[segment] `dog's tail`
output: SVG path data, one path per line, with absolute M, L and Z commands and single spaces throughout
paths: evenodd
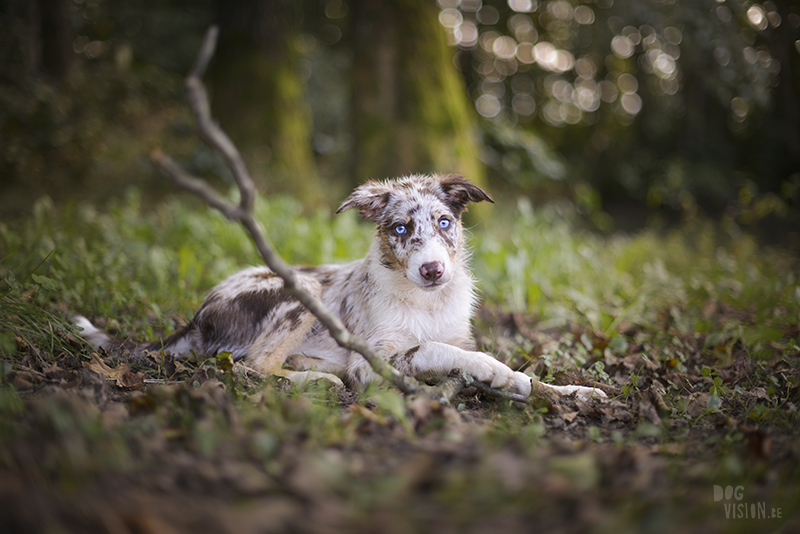
M 73 318 L 73 324 L 83 330 L 79 335 L 96 349 L 102 348 L 106 350 L 110 350 L 116 348 L 122 344 L 122 342 L 112 337 L 98 328 L 85 317 L 81 315 L 78 315 Z
M 163 350 L 171 352 L 176 355 L 189 353 L 197 348 L 194 338 L 195 328 L 193 322 L 173 334 L 164 338 L 137 344 L 129 343 L 115 338 L 98 328 L 88 319 L 80 314 L 73 318 L 73 324 L 82 329 L 79 335 L 96 349 L 100 348 L 109 351 L 124 347 L 128 348 L 137 354 L 147 350 Z

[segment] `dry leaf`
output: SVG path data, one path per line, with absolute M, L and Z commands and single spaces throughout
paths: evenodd
M 97 353 L 92 353 L 90 362 L 84 362 L 83 366 L 93 371 L 110 380 L 118 380 L 123 375 L 131 371 L 131 366 L 125 362 L 114 368 L 109 367 L 100 357 Z
M 569 424 L 573 422 L 578 414 L 578 412 L 576 411 L 569 411 L 571 412 L 566 412 L 562 414 L 562 417 L 567 424 Z
M 641 417 L 647 421 L 657 426 L 661 426 L 662 422 L 655 407 L 649 399 L 644 398 L 639 401 L 638 411 Z
M 122 374 L 116 381 L 116 385 L 122 389 L 133 390 L 137 390 L 144 386 L 145 375 L 142 373 L 129 371 Z

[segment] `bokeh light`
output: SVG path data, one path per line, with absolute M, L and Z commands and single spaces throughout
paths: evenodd
M 681 53 L 686 44 L 686 25 L 679 15 L 666 10 L 662 19 L 639 25 L 630 23 L 636 18 L 607 11 L 615 5 L 609 0 L 586 3 L 573 0 L 478 0 L 438 0 L 441 24 L 447 31 L 451 43 L 468 52 L 479 82 L 470 90 L 480 116 L 496 120 L 526 121 L 541 120 L 550 125 L 596 124 L 600 117 L 627 124 L 642 112 L 650 97 L 665 99 L 678 98 L 685 82 L 681 69 Z M 756 43 L 756 33 L 781 25 L 782 21 L 773 2 L 748 2 L 741 8 L 724 0 L 718 0 L 709 10 L 709 22 L 721 27 L 740 25 L 746 45 L 737 49 L 724 39 L 710 40 L 704 51 L 716 69 L 727 70 L 726 81 L 740 65 L 750 66 L 747 83 L 763 86 L 776 81 L 780 66 L 766 48 Z M 752 97 L 736 96 L 728 103 L 733 124 L 744 124 L 753 110 Z M 800 28 L 800 14 L 791 13 L 797 20 L 793 27 Z M 800 39 L 795 46 L 800 53 Z

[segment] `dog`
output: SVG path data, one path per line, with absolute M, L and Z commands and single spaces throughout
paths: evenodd
M 477 305 L 475 281 L 468 266 L 469 255 L 461 219 L 470 203 L 493 201 L 485 191 L 458 174 L 440 175 L 414 175 L 393 180 L 365 182 L 343 201 L 337 213 L 355 208 L 377 229 L 366 257 L 347 264 L 297 268 L 299 284 L 330 308 L 352 333 L 365 339 L 380 355 L 401 372 L 423 380 L 444 376 L 458 367 L 482 383 L 528 397 L 533 385 L 562 394 L 576 393 L 579 398 L 605 397 L 602 391 L 589 387 L 545 385 L 513 370 L 486 352 L 477 351 L 471 332 L 471 320 Z M 339 384 L 361 385 L 380 379 L 361 355 L 339 346 L 315 317 L 297 300 L 284 291 L 284 281 L 266 267 L 251 267 L 231 276 L 212 289 L 191 322 L 167 338 L 138 345 L 135 351 L 162 350 L 178 355 L 193 352 L 211 357 L 226 351 L 262 373 L 280 375 L 298 381 L 323 377 Z M 113 348 L 118 342 L 79 315 L 75 323 L 83 329 L 82 336 L 95 347 Z

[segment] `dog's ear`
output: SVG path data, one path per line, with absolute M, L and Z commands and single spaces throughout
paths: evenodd
M 336 213 L 341 213 L 353 207 L 357 208 L 362 216 L 373 222 L 378 222 L 389 200 L 391 188 L 386 184 L 374 181 L 368 181 L 355 189 L 345 200 L 339 208 Z
M 457 174 L 451 174 L 441 177 L 440 184 L 446 196 L 446 201 L 451 207 L 456 214 L 460 214 L 466 210 L 468 203 L 485 201 L 494 202 L 488 194 L 479 187 L 469 181 L 462 176 Z

